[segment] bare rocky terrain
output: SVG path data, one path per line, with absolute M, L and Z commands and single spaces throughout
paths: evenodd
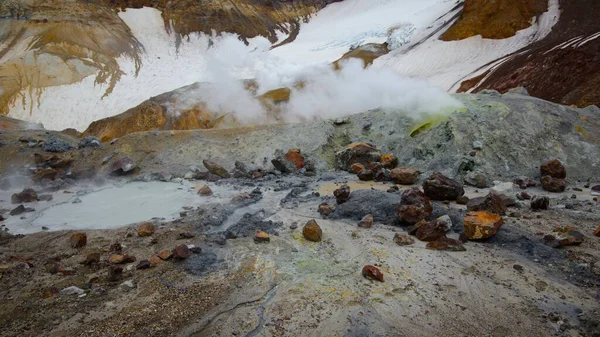
M 298 124 L 279 124 L 217 130 L 137 132 L 103 144 L 93 137 L 80 140 L 65 133 L 22 129 L 13 120 L 0 134 L 0 224 L 5 227 L 0 237 L 0 335 L 6 336 L 599 336 L 600 237 L 598 139 L 600 114 L 597 108 L 569 108 L 514 92 L 502 95 L 492 91 L 477 95 L 455 95 L 464 106 L 443 119 L 413 120 L 400 111 L 375 110 L 341 119 Z M 77 226 L 77 214 L 107 209 L 98 227 Z M 175 210 L 156 217 L 140 205 L 160 197 Z M 127 222 L 127 208 L 144 220 Z M 117 192 L 137 184 L 139 193 Z

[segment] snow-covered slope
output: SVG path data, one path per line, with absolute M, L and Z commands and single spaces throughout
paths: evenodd
M 219 81 L 222 77 L 243 78 L 260 77 L 263 91 L 290 84 L 303 73 L 311 74 L 305 68 L 329 63 L 337 59 L 352 47 L 363 43 L 388 41 L 397 50 L 375 61 L 374 66 L 392 70 L 396 73 L 427 80 L 431 84 L 450 91 L 454 83 L 489 62 L 509 54 L 545 36 L 558 17 L 557 0 L 552 0 L 549 12 L 530 28 L 519 32 L 515 37 L 503 40 L 488 40 L 475 37 L 461 41 L 444 42 L 437 39 L 443 28 L 448 25 L 459 8 L 454 0 L 347 0 L 329 5 L 300 26 L 299 34 L 293 42 L 268 50 L 271 45 L 265 38 L 252 38 L 248 46 L 228 40 L 226 48 L 208 48 L 219 43 L 225 38 L 210 38 L 204 35 L 191 34 L 176 49 L 177 37 L 167 32 L 159 11 L 151 8 L 129 9 L 119 15 L 146 50 L 141 55 L 142 67 L 135 76 L 135 62 L 125 56 L 117 60 L 124 73 L 111 94 L 105 97 L 106 85 L 95 84 L 93 75 L 78 83 L 48 88 L 36 96 L 25 90 L 21 94 L 25 97 L 9 110 L 11 117 L 42 123 L 47 129 L 75 128 L 82 131 L 93 121 L 118 114 L 141 103 L 151 97 L 199 81 Z

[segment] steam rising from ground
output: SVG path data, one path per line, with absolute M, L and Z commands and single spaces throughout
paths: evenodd
M 284 87 L 292 89 L 290 100 L 280 105 L 281 115 L 284 121 L 291 122 L 341 117 L 380 107 L 400 110 L 411 117 L 418 119 L 425 114 L 436 114 L 451 112 L 462 105 L 441 89 L 430 86 L 424 81 L 405 77 L 383 68 L 371 67 L 364 70 L 362 60 L 354 59 L 343 62 L 341 71 L 337 71 L 329 64 L 304 67 L 282 61 L 269 53 L 270 44 L 266 39 L 258 38 L 253 40 L 250 46 L 245 45 L 232 35 L 226 35 L 212 39 L 207 52 L 206 60 L 208 76 L 205 82 L 213 83 L 180 99 L 176 107 L 170 107 L 171 111 L 190 108 L 190 104 L 204 101 L 210 111 L 233 114 L 241 123 L 264 123 L 267 115 L 265 108 L 244 85 L 240 78 L 255 79 L 258 85 L 257 96 L 271 90 Z

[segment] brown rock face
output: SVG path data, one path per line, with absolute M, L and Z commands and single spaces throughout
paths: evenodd
M 566 170 L 565 168 L 560 161 L 559 161 L 555 159 L 545 163 L 540 166 L 540 172 L 542 177 L 545 176 L 550 176 L 553 178 L 561 179 L 565 179 L 566 177 Z
M 461 184 L 449 178 L 438 172 L 435 172 L 429 176 L 427 180 L 423 183 L 423 188 L 426 195 L 433 200 L 437 200 L 441 201 L 448 200 L 455 200 L 460 196 L 464 195 L 464 190 Z
M 38 200 L 38 196 L 36 191 L 30 188 L 25 188 L 22 192 L 18 193 L 12 195 L 11 200 L 12 204 L 22 203 L 26 203 L 33 202 Z
M 339 188 L 333 191 L 333 193 L 336 199 L 337 204 L 342 204 L 349 200 L 351 189 L 350 191 L 350 187 L 347 185 L 343 185 Z
M 217 175 L 223 178 L 229 178 L 230 176 L 229 172 L 224 168 L 218 164 L 210 160 L 203 160 L 203 164 L 210 173 Z
M 411 185 L 416 183 L 418 179 L 419 175 L 419 171 L 417 169 L 410 167 L 401 167 L 392 169 L 390 174 L 392 181 L 397 184 L 404 185 Z
M 566 185 L 565 180 L 561 179 L 554 178 L 550 176 L 543 176 L 541 180 L 541 184 L 543 189 L 550 192 L 561 193 L 559 192 L 564 192 L 566 188 Z
M 353 143 L 347 146 L 343 149 L 335 154 L 336 166 L 340 169 L 348 171 L 353 163 L 359 163 L 365 166 L 372 162 L 378 162 L 380 159 L 380 151 L 371 144 L 362 142 L 356 142 L 358 143 Z
M 140 224 L 137 230 L 137 234 L 142 237 L 145 237 L 150 236 L 155 232 L 155 228 L 154 224 L 145 222 L 141 224 Z
M 434 241 L 441 238 L 445 236 L 447 224 L 443 221 L 437 220 L 438 219 L 428 222 L 424 222 L 416 231 L 415 235 L 419 240 L 424 241 Z
M 367 265 L 363 267 L 362 272 L 363 277 L 364 277 L 371 280 L 376 280 L 382 282 L 384 282 L 384 276 L 382 272 L 376 267 L 371 265 Z
M 463 11 L 458 21 L 443 34 L 441 39 L 445 41 L 460 40 L 477 35 L 481 35 L 485 38 L 498 39 L 504 39 L 515 35 L 517 31 L 531 26 L 532 19 L 546 11 L 548 2 L 544 0 L 498 0 L 494 1 L 478 0 L 466 0 L 464 6 Z
M 404 222 L 410 224 L 414 224 L 430 216 L 431 216 L 433 209 L 428 198 L 416 187 L 404 191 L 401 195 L 401 198 L 397 213 L 400 219 Z
M 400 246 L 404 246 L 413 244 L 415 242 L 413 238 L 408 235 L 404 233 L 396 233 L 393 239 L 396 244 Z
M 345 54 L 339 59 L 333 62 L 334 69 L 339 70 L 343 65 L 343 61 L 351 59 L 359 59 L 363 61 L 363 67 L 366 68 L 372 64 L 375 59 L 390 52 L 386 43 L 381 44 L 373 43 L 369 43 L 360 46 L 350 51 Z
M 77 232 L 72 234 L 71 235 L 69 241 L 71 247 L 74 248 L 79 248 L 84 247 L 87 243 L 87 237 L 86 233 L 81 232 Z
M 187 245 L 183 244 L 181 244 L 176 247 L 173 251 L 173 256 L 175 259 L 182 260 L 189 258 L 192 254 Z
M 320 227 L 314 219 L 313 220 L 309 220 L 305 225 L 303 229 L 303 234 L 304 238 L 310 241 L 317 242 L 321 241 L 322 239 L 322 231 Z
M 486 211 L 497 214 L 504 215 L 506 211 L 506 207 L 504 202 L 501 196 L 495 192 L 491 191 L 487 196 L 470 199 L 467 204 L 467 211 Z
M 484 211 L 468 212 L 464 219 L 464 234 L 468 240 L 476 240 L 489 238 L 496 234 L 503 224 L 503 220 L 501 216 L 497 214 Z
M 365 228 L 371 228 L 373 225 L 374 220 L 372 215 L 370 214 L 362 218 L 360 222 L 358 223 L 358 227 Z

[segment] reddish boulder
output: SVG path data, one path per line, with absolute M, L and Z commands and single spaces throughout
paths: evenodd
M 69 241 L 71 247 L 74 248 L 79 248 L 84 247 L 87 243 L 87 237 L 86 233 L 80 232 L 76 232 L 71 234 Z
M 348 171 L 353 163 L 359 163 L 365 166 L 372 162 L 378 162 L 380 159 L 380 151 L 371 144 L 363 142 L 357 142 L 348 145 L 343 149 L 335 154 L 336 167 L 343 170 Z
M 288 151 L 285 156 L 285 159 L 290 162 L 294 164 L 295 168 L 300 169 L 304 167 L 304 158 L 301 153 L 301 150 L 297 148 L 293 148 Z
M 455 200 L 460 196 L 464 195 L 464 190 L 463 186 L 459 183 L 449 178 L 438 172 L 435 172 L 429 176 L 423 185 L 424 192 L 430 199 L 442 201 L 447 200 Z
M 398 166 L 398 159 L 395 155 L 391 154 L 382 154 L 380 158 L 381 165 L 385 168 L 390 169 L 392 169 Z
M 351 166 L 350 171 L 355 174 L 357 174 L 361 171 L 365 170 L 366 169 L 364 165 L 359 163 L 353 163 Z
M 173 257 L 176 259 L 183 260 L 189 258 L 192 254 L 187 245 L 183 244 L 181 244 L 176 247 L 173 251 Z
M 369 170 L 361 170 L 357 175 L 358 179 L 362 181 L 371 181 L 374 179 L 375 175 L 375 174 L 373 171 Z
M 561 179 L 565 179 L 566 177 L 566 170 L 560 161 L 559 161 L 555 159 L 545 163 L 540 166 L 540 172 L 542 177 L 545 176 L 551 176 L 552 178 Z
M 14 204 L 25 203 L 33 202 L 38 200 L 38 196 L 36 191 L 30 188 L 25 188 L 22 192 L 13 194 L 11 198 L 11 202 Z
M 350 187 L 347 185 L 343 185 L 339 188 L 333 191 L 333 193 L 336 199 L 337 204 L 342 204 L 349 200 L 351 189 L 350 191 Z
M 418 179 L 419 175 L 419 171 L 412 167 L 398 167 L 400 168 L 395 168 L 391 170 L 390 175 L 391 178 L 394 183 L 402 185 L 411 185 L 416 183 Z
M 384 282 L 384 276 L 382 272 L 376 267 L 371 265 L 367 265 L 363 267 L 362 272 L 363 277 L 364 277 L 371 280 L 376 280 L 382 282 Z
M 468 212 L 463 221 L 464 225 L 464 236 L 469 240 L 487 239 L 495 235 L 504 223 L 502 217 L 498 214 L 485 211 L 477 211 L 473 212 Z
M 199 189 L 198 194 L 202 196 L 209 196 L 213 194 L 213 192 L 208 185 L 204 185 Z
M 358 223 L 358 227 L 365 228 L 371 228 L 373 225 L 374 220 L 372 215 L 370 214 L 362 218 L 360 222 Z
M 564 179 L 554 178 L 548 175 L 544 176 L 543 176 L 541 180 L 542 188 L 547 191 L 557 193 L 564 192 L 566 188 L 566 184 Z
M 445 236 L 447 226 L 446 222 L 437 219 L 435 220 L 422 223 L 416 231 L 415 235 L 419 240 L 424 241 L 434 241 L 440 238 Z
M 140 237 L 145 237 L 150 236 L 155 232 L 155 228 L 154 224 L 146 222 L 144 222 L 138 226 L 137 233 Z
M 321 215 L 326 216 L 327 216 L 335 211 L 336 207 L 334 206 L 330 206 L 325 202 L 321 204 L 320 204 L 318 208 L 318 211 Z
M 399 206 L 398 207 L 397 214 L 402 221 L 409 224 L 414 224 L 432 215 L 432 210 L 433 210 L 429 200 L 418 188 L 414 187 L 415 188 L 408 189 L 402 192 Z
M 504 215 L 506 211 L 505 203 L 500 195 L 491 190 L 487 196 L 470 199 L 467 204 L 467 211 L 488 211 L 492 213 L 496 213 L 502 215 Z
M 310 219 L 305 225 L 303 229 L 303 234 L 304 238 L 310 241 L 317 242 L 321 241 L 322 239 L 322 231 L 320 227 L 314 219 Z

